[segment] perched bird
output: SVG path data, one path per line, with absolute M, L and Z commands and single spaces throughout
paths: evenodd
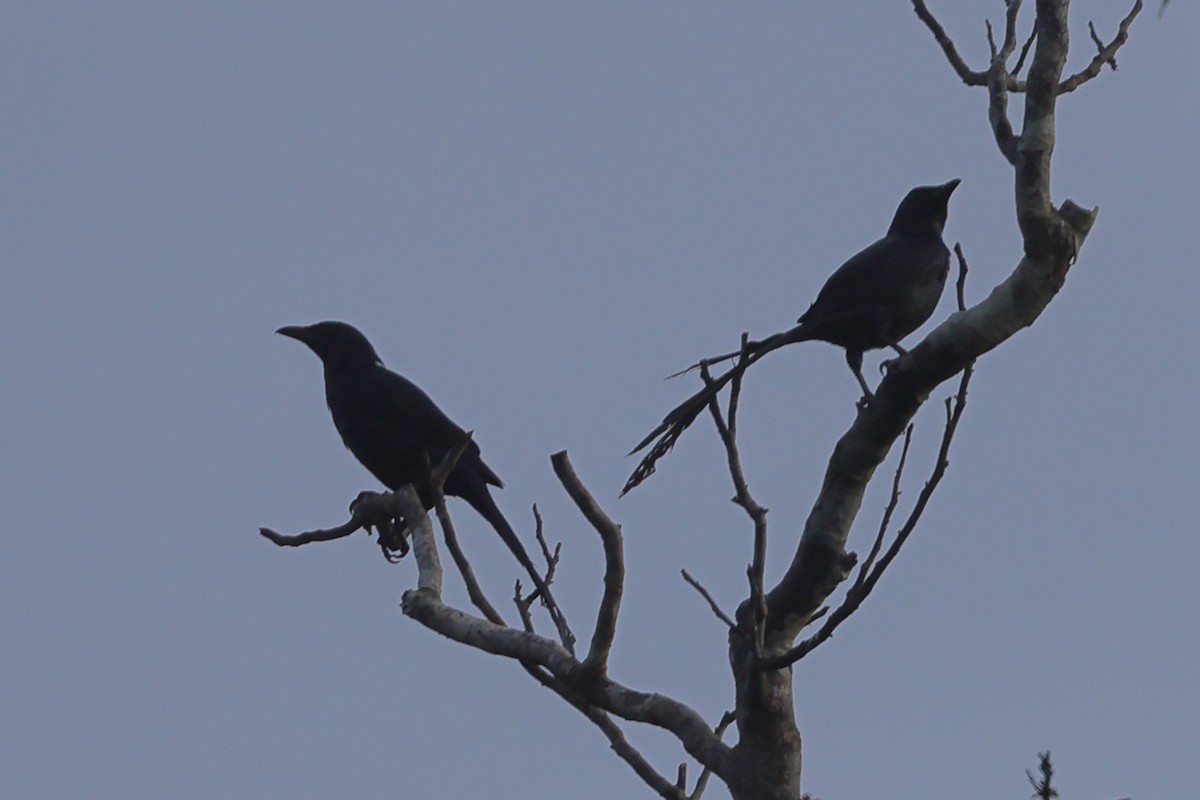
M 433 506 L 428 474 L 450 450 L 461 443 L 466 435 L 417 385 L 386 368 L 369 340 L 355 327 L 341 321 L 326 321 L 306 326 L 282 326 L 276 333 L 298 340 L 308 346 L 323 362 L 327 405 L 344 445 L 375 477 L 391 490 L 412 483 L 426 508 Z M 479 445 L 472 440 L 444 484 L 444 494 L 461 498 L 471 505 L 493 528 L 529 574 L 561 632 L 566 630 L 548 589 L 517 536 L 493 500 L 489 486 L 502 487 L 502 481 L 482 459 Z
M 950 196 L 961 181 L 957 178 L 941 185 L 917 187 L 908 192 L 897 209 L 886 235 L 850 258 L 832 274 L 794 328 L 746 345 L 746 357 L 667 414 L 662 422 L 629 453 L 635 453 L 655 442 L 622 489 L 623 495 L 653 473 L 656 461 L 668 452 L 679 437 L 724 386 L 762 356 L 784 345 L 811 340 L 825 341 L 844 348 L 847 362 L 868 399 L 873 395 L 861 371 L 864 351 L 889 347 L 904 355 L 900 341 L 930 318 L 939 302 L 949 270 L 949 252 L 942 239 Z M 685 371 L 741 356 L 741 350 L 701 362 Z

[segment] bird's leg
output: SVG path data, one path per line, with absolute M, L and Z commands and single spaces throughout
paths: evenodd
M 873 393 L 866 381 L 862 373 L 863 352 L 859 350 L 846 349 L 846 359 L 847 363 L 854 374 L 864 393 L 857 404 L 860 409 L 865 408 L 873 397 Z
M 907 355 L 908 351 L 896 342 L 888 340 L 887 345 L 897 352 L 899 358 L 893 359 L 886 359 L 879 364 L 880 374 L 885 374 L 900 357 Z

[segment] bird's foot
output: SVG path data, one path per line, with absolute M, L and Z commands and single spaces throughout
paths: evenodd
M 856 403 L 856 409 L 860 412 L 866 409 L 870 404 L 874 397 L 873 393 L 867 391 Z
M 879 365 L 879 370 L 881 375 L 887 375 L 900 359 L 899 357 L 896 358 L 883 360 Z
M 410 550 L 408 539 L 409 532 L 408 527 L 402 519 L 380 522 L 376 527 L 378 536 L 377 541 L 386 559 L 391 563 L 399 563 Z
M 407 554 L 410 548 L 408 541 L 408 527 L 403 518 L 390 516 L 391 511 L 381 506 L 380 501 L 388 496 L 372 491 L 366 490 L 359 493 L 349 506 L 350 515 L 363 526 L 369 535 L 377 535 L 377 541 L 386 559 L 392 563 L 397 563 Z

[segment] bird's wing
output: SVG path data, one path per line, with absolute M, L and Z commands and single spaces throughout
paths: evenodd
M 373 393 L 382 407 L 377 410 L 379 418 L 389 420 L 397 429 L 397 435 L 416 442 L 430 454 L 431 460 L 435 461 L 461 442 L 466 433 L 444 413 L 428 395 L 415 384 L 402 376 L 383 367 L 377 367 L 374 377 L 378 384 L 378 391 Z M 481 475 L 487 483 L 498 486 L 503 485 L 498 476 L 481 460 L 480 446 L 472 439 L 464 456 L 464 462 L 469 459 L 481 468 Z
M 812 305 L 798 321 L 803 322 L 814 322 L 848 313 L 864 307 L 887 306 L 894 298 L 898 289 L 897 282 L 903 275 L 903 264 L 925 249 L 919 244 L 906 237 L 890 235 L 878 240 L 850 258 L 828 278 Z

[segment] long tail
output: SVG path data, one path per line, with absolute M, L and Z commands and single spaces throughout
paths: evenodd
M 744 373 L 747 368 L 768 353 L 785 345 L 810 339 L 810 332 L 802 324 L 759 341 L 746 343 L 746 356 L 724 373 L 714 379 L 667 414 L 661 423 L 632 449 L 628 455 L 639 452 L 653 442 L 653 446 L 641 460 L 625 484 L 620 494 L 624 495 L 637 486 L 654 473 L 657 461 L 671 450 L 680 436 L 719 393 L 727 385 L 736 377 Z M 742 350 L 703 361 L 671 377 L 689 372 L 700 367 L 740 357 Z
M 542 597 L 545 605 L 568 651 L 574 653 L 574 637 L 561 613 L 560 609 L 549 588 L 536 568 L 516 533 L 495 503 L 486 484 L 480 483 L 480 490 L 467 493 L 463 498 L 491 525 L 508 548 L 525 569 Z

